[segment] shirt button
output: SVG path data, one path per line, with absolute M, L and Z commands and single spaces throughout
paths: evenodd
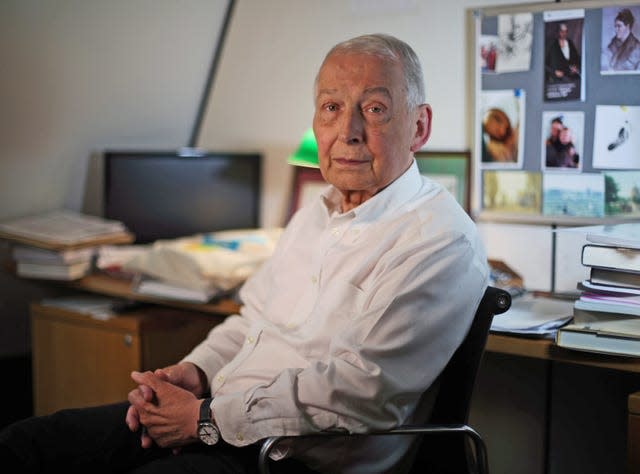
M 250 335 L 247 339 L 247 341 L 250 345 L 251 344 L 254 342 L 254 338 L 251 336 Z
M 339 228 L 335 227 L 331 230 L 332 235 L 336 237 L 340 235 L 340 232 Z
M 317 282 L 317 278 L 315 275 L 311 277 L 311 282 L 314 284 L 318 283 Z
M 218 375 L 216 378 L 216 379 L 218 382 L 222 382 L 224 380 L 224 376 L 222 375 Z
M 243 441 L 244 439 L 243 435 L 241 433 L 237 433 L 235 437 L 237 441 Z

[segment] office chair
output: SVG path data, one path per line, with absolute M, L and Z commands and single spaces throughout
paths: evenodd
M 467 473 L 488 474 L 488 462 L 485 444 L 480 434 L 467 424 L 471 400 L 477 374 L 485 346 L 493 316 L 507 311 L 511 304 L 511 296 L 507 291 L 490 286 L 486 290 L 476 312 L 471 326 L 465 338 L 445 367 L 439 378 L 440 387 L 428 422 L 424 425 L 401 426 L 391 430 L 354 434 L 327 432 L 314 433 L 307 436 L 360 436 L 383 435 L 418 435 L 422 437 L 408 473 Z M 269 455 L 275 446 L 288 436 L 275 436 L 264 439 L 258 461 L 261 474 L 269 474 Z

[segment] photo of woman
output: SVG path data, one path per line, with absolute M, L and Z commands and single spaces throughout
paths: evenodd
M 512 90 L 484 91 L 481 96 L 481 138 L 482 148 L 481 159 L 484 167 L 521 167 L 522 133 L 522 127 L 524 116 L 524 91 L 516 89 Z
M 640 30 L 640 26 L 636 21 L 640 16 L 640 6 L 633 6 L 625 8 L 604 8 L 602 16 L 602 41 L 601 74 L 640 74 Z

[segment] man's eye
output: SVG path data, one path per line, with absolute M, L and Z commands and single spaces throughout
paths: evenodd
M 337 109 L 337 105 L 335 104 L 328 104 L 325 106 L 325 110 L 331 112 L 335 112 Z
M 366 109 L 369 112 L 376 114 L 380 114 L 384 112 L 384 109 L 380 106 L 371 106 Z

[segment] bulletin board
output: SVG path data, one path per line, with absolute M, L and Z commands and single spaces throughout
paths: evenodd
M 474 45 L 470 60 L 474 117 L 472 128 L 473 141 L 472 214 L 475 218 L 540 223 L 579 224 L 640 219 L 640 63 L 633 62 L 640 49 L 624 58 L 620 38 L 613 42 L 621 10 L 628 9 L 635 21 L 628 31 L 640 41 L 640 1 L 580 1 L 515 5 L 469 10 L 474 32 Z

